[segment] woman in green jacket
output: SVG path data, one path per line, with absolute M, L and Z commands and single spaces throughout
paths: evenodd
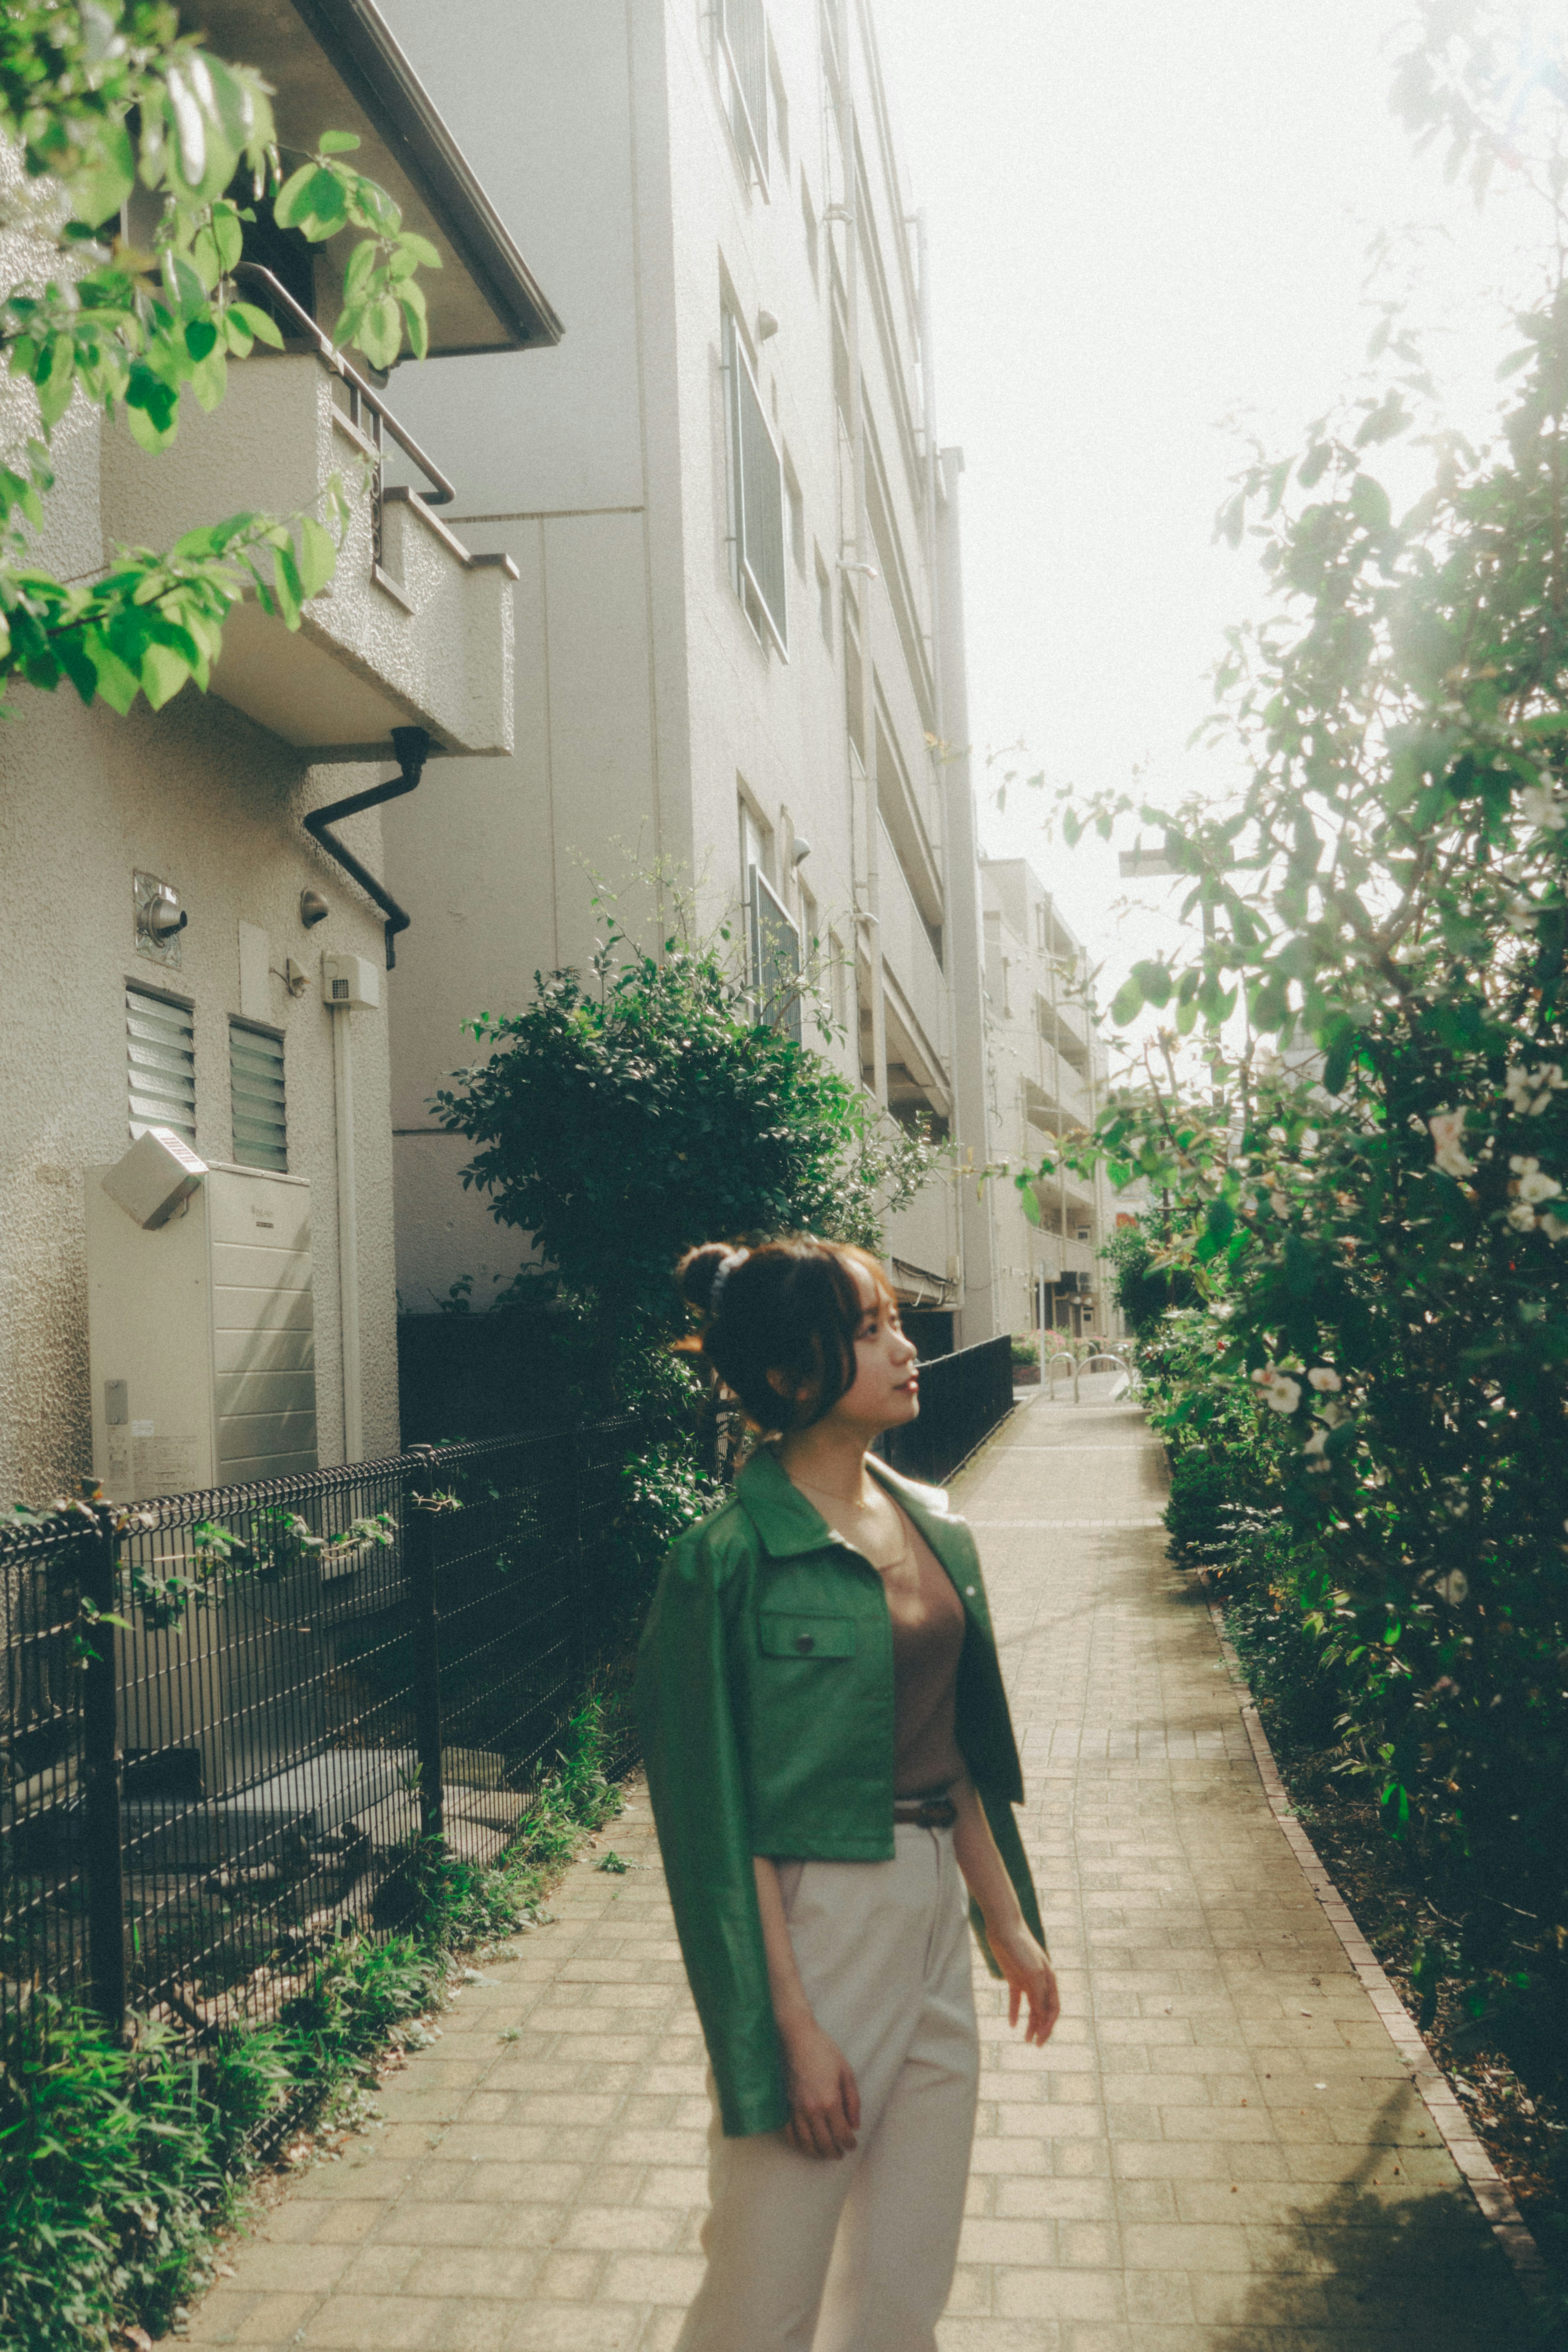
M 1009 1983 L 1010 2021 L 1027 2006 L 1026 2040 L 1043 2045 L 1060 2009 L 1014 1811 L 1023 1789 L 973 1539 L 940 1493 L 900 1477 L 868 1451 L 876 1436 L 918 1414 L 917 1362 L 879 1265 L 867 1253 L 800 1236 L 746 1252 L 711 1244 L 683 1260 L 678 1278 L 702 1321 L 702 1353 L 765 1437 L 727 1503 L 676 1544 L 664 1569 L 639 1654 L 638 1708 L 649 1782 L 678 1936 L 710 2057 L 714 2102 L 705 2273 L 676 2352 L 932 2352 L 955 2264 L 977 2093 L 977 2042 L 963 1895 L 990 1969 Z

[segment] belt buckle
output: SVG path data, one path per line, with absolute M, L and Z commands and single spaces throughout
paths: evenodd
M 952 1827 L 956 1821 L 956 1806 L 950 1798 L 922 1801 L 902 1809 L 895 1801 L 894 1811 L 895 1822 L 901 1820 L 906 1824 L 930 1829 Z

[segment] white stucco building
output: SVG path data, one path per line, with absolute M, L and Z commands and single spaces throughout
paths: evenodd
M 332 322 L 341 255 L 259 229 L 246 292 L 274 310 L 288 349 L 231 364 L 229 396 L 211 417 L 187 401 L 172 451 L 148 457 L 78 401 L 58 430 L 42 557 L 70 578 L 91 577 L 123 542 L 167 546 L 184 530 L 249 508 L 286 514 L 312 507 L 333 472 L 350 489 L 353 516 L 333 584 L 292 635 L 251 605 L 235 614 L 208 697 L 188 688 L 157 715 L 139 702 L 129 718 L 18 686 L 0 733 L 0 847 L 13 910 L 0 949 L 0 1499 L 47 1500 L 110 1455 L 120 1498 L 197 1485 L 191 1464 L 235 1476 L 393 1451 L 397 1444 L 386 910 L 304 827 L 308 814 L 444 759 L 505 760 L 514 745 L 512 568 L 500 552 L 469 550 L 444 520 L 449 440 L 433 406 L 432 467 L 382 471 L 378 444 L 391 448 L 397 408 L 331 362 L 308 315 Z M 283 147 L 307 151 L 327 127 L 359 131 L 361 162 L 443 254 L 429 283 L 433 352 L 485 352 L 501 374 L 559 328 L 467 163 L 363 0 L 215 0 L 189 12 L 220 52 L 256 65 L 273 85 Z M 238 1171 L 214 1219 L 209 1280 L 225 1302 L 193 1320 L 180 1294 L 115 1327 L 110 1360 L 89 1345 L 89 1297 L 113 1288 L 128 1252 L 157 1244 L 117 1209 L 88 1254 L 88 1189 L 148 1127 L 168 1128 L 211 1167 Z M 380 817 L 350 814 L 340 840 L 371 877 L 380 858 Z M 24 282 L 39 257 L 13 235 L 4 253 L 6 287 Z M 180 1404 L 163 1376 L 172 1357 L 202 1370 Z
M 462 488 L 452 520 L 466 545 L 511 559 L 518 572 L 514 745 L 507 758 L 451 761 L 385 819 L 388 883 L 414 913 L 391 1008 L 400 1290 L 408 1309 L 431 1311 L 458 1278 L 510 1275 L 525 1250 L 457 1181 L 466 1148 L 434 1127 L 428 1097 L 468 1052 L 463 1020 L 525 1006 L 536 971 L 586 961 L 594 938 L 588 867 L 619 887 L 661 864 L 695 894 L 706 923 L 739 914 L 766 957 L 818 956 L 842 1030 L 841 1060 L 897 1117 L 926 1116 L 978 1164 L 988 1158 L 978 881 L 968 769 L 956 514 L 958 456 L 936 442 L 923 241 L 889 114 L 869 0 L 465 1 L 460 11 L 382 0 L 391 24 L 546 283 L 570 289 L 570 333 L 523 369 L 486 355 L 397 380 L 398 403 L 417 435 L 449 452 Z M 956 1311 L 963 1342 L 998 1329 L 990 1215 L 975 1185 L 934 1184 L 893 1230 L 893 1270 L 910 1306 Z
M 1049 891 L 1025 859 L 988 860 L 981 866 L 987 957 L 987 1053 L 994 1153 L 1014 1171 L 1038 1166 L 1058 1139 L 1092 1128 L 1105 1099 L 1108 1055 L 1086 1003 L 1087 957 Z M 1110 1276 L 1099 1254 L 1126 1201 L 1115 1195 L 1103 1171 L 1087 1181 L 1058 1163 L 1057 1173 L 1034 1184 L 1040 1223 L 1029 1220 L 1015 1185 L 1003 1180 L 987 1188 L 994 1218 L 1000 1327 L 1024 1336 L 1044 1325 L 1077 1336 L 1109 1337 L 1120 1331 Z

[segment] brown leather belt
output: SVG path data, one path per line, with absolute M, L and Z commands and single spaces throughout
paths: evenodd
M 949 1798 L 915 1801 L 894 1801 L 894 1818 L 895 1824 L 915 1825 L 929 1829 L 953 1827 L 957 1816 L 956 1804 Z

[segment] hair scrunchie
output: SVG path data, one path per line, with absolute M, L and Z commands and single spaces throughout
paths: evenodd
M 716 1271 L 709 1294 L 706 1308 L 706 1319 L 711 1322 L 717 1318 L 724 1288 L 731 1274 L 749 1257 L 749 1251 L 743 1248 L 729 1253 L 721 1262 Z

